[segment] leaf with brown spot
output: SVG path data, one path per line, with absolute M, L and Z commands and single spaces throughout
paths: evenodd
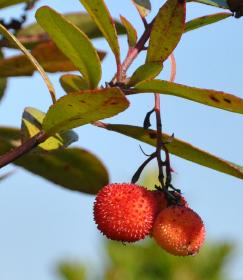
M 145 93 L 149 92 L 156 93 L 171 95 L 187 99 L 210 106 L 229 111 L 237 113 L 243 114 L 243 100 L 241 98 L 225 92 L 206 89 L 197 88 L 161 80 L 152 80 L 150 81 L 145 81 L 140 83 L 136 85 L 132 91 L 134 93 Z
M 213 155 L 177 138 L 173 138 L 173 141 L 166 145 L 167 148 L 170 153 L 182 158 L 215 170 L 224 173 L 234 176 L 238 178 L 243 179 L 243 167 L 225 160 Z M 120 133 L 133 138 L 151 145 L 156 147 L 157 136 L 157 132 L 153 130 L 147 129 L 140 127 L 128 125 L 124 125 L 116 124 L 118 125 L 109 124 L 105 124 L 102 128 Z M 163 133 L 163 141 L 166 142 L 170 139 L 170 135 Z
M 152 28 L 149 44 L 147 52 L 146 62 L 162 62 L 166 60 L 173 51 L 177 45 L 184 31 L 185 25 L 186 2 L 182 0 L 183 1 L 173 0 L 168 0 L 160 9 L 158 13 L 155 18 Z
M 61 97 L 54 105 L 50 107 L 44 119 L 43 124 L 43 129 L 50 135 L 73 128 L 93 122 L 102 119 L 111 117 L 123 111 L 128 108 L 129 102 L 119 88 L 106 88 L 104 89 L 90 90 L 86 90 L 74 93 Z

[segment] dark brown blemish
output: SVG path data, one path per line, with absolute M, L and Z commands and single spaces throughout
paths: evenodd
M 216 96 L 211 95 L 209 96 L 211 100 L 215 102 L 220 103 L 220 100 L 215 97 Z
M 231 104 L 231 100 L 227 98 L 223 98 L 224 101 L 230 104 Z
M 156 139 L 157 137 L 157 133 L 153 132 L 149 132 L 149 137 L 152 139 Z
M 79 102 L 85 104 L 86 102 L 87 101 L 81 100 L 79 100 Z
M 69 107 L 73 107 L 72 104 L 68 104 Z

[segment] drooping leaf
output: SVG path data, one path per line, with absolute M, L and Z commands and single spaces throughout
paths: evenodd
M 221 8 L 225 9 L 229 9 L 229 8 L 227 4 L 227 0 L 194 0 L 192 1 L 196 2 L 212 6 Z
M 52 9 L 46 6 L 47 7 L 41 7 L 36 13 L 36 18 L 38 22 L 45 30 L 58 47 L 72 62 L 79 70 L 90 85 L 90 88 L 96 88 L 101 78 L 101 65 L 99 57 L 91 42 L 85 34 L 70 22 L 66 20 L 63 16 Z
M 134 89 L 133 88 L 134 93 L 144 93 L 148 92 L 165 94 L 169 95 L 173 95 L 179 97 L 187 99 L 210 106 L 237 113 L 243 114 L 243 99 L 240 98 L 231 94 L 220 91 L 216 91 L 214 90 L 197 88 L 161 80 L 152 80 L 150 81 L 145 81 L 140 83 L 136 85 Z
M 147 53 L 146 62 L 164 62 L 173 51 L 177 45 L 184 31 L 185 25 L 186 2 L 183 0 L 168 0 L 160 9 L 157 15 L 153 24 L 150 39 Z
M 163 64 L 161 63 L 146 63 L 137 68 L 131 77 L 128 84 L 129 86 L 133 86 L 137 84 L 142 81 L 152 79 L 156 77 L 162 70 L 163 68 Z
M 137 42 L 137 32 L 133 25 L 124 17 L 122 16 L 120 16 L 121 21 L 126 30 L 128 42 L 129 47 L 135 47 L 135 46 Z
M 117 88 L 106 88 L 104 89 L 90 90 L 82 91 L 75 93 L 71 93 L 59 99 L 54 105 L 50 107 L 43 122 L 43 128 L 47 133 L 51 135 L 58 132 L 67 130 L 102 119 L 111 117 L 125 110 L 129 106 L 129 102 L 121 91 Z
M 150 0 L 132 0 L 132 1 L 137 9 L 141 17 L 144 18 L 150 13 L 151 9 L 151 5 Z
M 90 16 L 86 13 L 68 13 L 63 15 L 67 20 L 71 22 L 87 35 L 90 39 L 103 37 L 102 33 Z M 17 32 L 17 38 L 24 44 L 30 48 L 32 48 L 35 44 L 47 41 L 49 38 L 47 34 L 39 24 L 34 23 L 23 28 Z M 125 29 L 117 20 L 113 20 L 115 24 L 117 32 L 120 35 L 127 33 Z
M 204 26 L 220 21 L 229 17 L 233 15 L 230 13 L 214 13 L 216 14 L 212 14 L 196 18 L 192 20 L 187 22 L 185 27 L 185 31 L 183 32 L 187 32 Z
M 42 126 L 43 120 L 46 114 L 36 109 L 31 107 L 26 107 L 23 113 L 21 129 L 21 137 L 22 143 L 26 141 L 30 138 L 37 134 L 42 130 Z M 39 147 L 44 150 L 48 151 L 58 149 L 62 147 L 66 147 L 74 142 L 78 140 L 78 135 L 73 131 L 69 131 L 59 134 L 54 134 L 56 135 L 50 137 L 45 141 L 38 146 Z
M 86 90 L 88 89 L 88 85 L 86 81 L 80 76 L 71 74 L 67 74 L 60 77 L 60 81 L 61 85 L 67 94 L 77 92 L 81 90 Z
M 8 31 L 5 27 L 0 24 L 0 32 L 9 42 L 22 51 L 36 69 L 41 75 L 50 93 L 50 94 L 53 101 L 54 103 L 56 98 L 54 88 L 51 82 L 45 72 L 41 66 L 38 62 L 30 53 L 15 36 Z
M 77 148 L 68 148 L 66 149 L 62 149 L 50 151 L 49 152 L 45 151 L 41 153 L 28 153 L 12 163 L 16 165 L 22 167 L 31 172 L 69 190 L 77 191 L 95 195 L 104 185 L 108 184 L 109 180 L 108 172 L 102 162 L 93 154 L 83 149 Z M 0 127 L 0 156 L 16 146 L 20 145 L 20 130 L 14 128 Z
M 36 59 L 40 64 L 46 72 L 54 73 L 55 72 L 65 72 L 79 70 L 56 46 L 52 41 L 48 41 L 38 45 L 32 49 L 31 53 Z M 0 77 L 21 76 L 29 76 L 33 74 L 36 69 L 30 62 L 25 55 L 19 55 L 0 60 Z M 98 51 L 100 59 L 104 58 L 105 54 L 104 52 Z
M 243 179 L 243 167 L 233 163 L 224 160 L 207 152 L 195 147 L 188 143 L 178 139 L 174 137 L 173 141 L 166 145 L 167 148 L 170 153 L 187 160 L 224 173 Z M 157 134 L 156 130 L 146 130 L 141 127 L 132 126 L 128 125 L 121 125 L 105 124 L 103 127 L 106 129 L 120 133 L 136 139 L 151 145 L 156 146 Z M 163 139 L 165 143 L 169 138 L 170 140 L 170 135 L 166 134 L 163 134 Z
M 80 0 L 80 1 L 85 8 L 89 14 L 93 19 L 106 39 L 112 50 L 115 56 L 117 63 L 120 63 L 120 50 L 118 42 L 117 33 L 114 22 L 113 21 L 109 11 L 104 1 L 105 0 Z
M 104 166 L 94 155 L 87 151 L 79 148 L 69 148 L 62 150 L 55 150 L 48 153 L 40 154 L 29 154 L 22 157 L 13 163 L 24 168 L 33 173 L 70 190 L 82 192 L 90 194 L 96 194 L 102 187 L 108 183 L 108 174 Z
M 8 7 L 14 5 L 30 1 L 28 0 L 0 0 L 0 9 Z

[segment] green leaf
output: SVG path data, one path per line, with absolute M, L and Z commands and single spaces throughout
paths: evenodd
M 71 263 L 63 262 L 65 263 L 61 263 L 58 267 L 58 271 L 60 275 L 63 279 L 68 280 L 83 280 L 87 279 L 85 266 L 83 264 L 75 263 Z
M 86 81 L 80 76 L 71 74 L 67 74 L 60 77 L 60 81 L 61 85 L 67 94 L 76 92 L 82 90 L 86 90 L 88 89 L 88 85 Z
M 19 41 L 16 37 L 9 32 L 5 27 L 0 24 L 0 32 L 9 42 L 22 51 L 36 69 L 41 75 L 46 85 L 47 86 L 53 101 L 54 103 L 56 98 L 55 95 L 55 91 L 53 86 L 47 75 L 41 66 L 38 62 L 29 52 Z
M 14 5 L 30 1 L 28 0 L 0 0 L 0 9 L 8 7 Z
M 42 130 L 42 126 L 43 120 L 46 114 L 36 109 L 31 107 L 26 107 L 23 113 L 22 119 L 21 132 L 22 143 L 26 141 L 30 138 L 37 134 Z M 39 147 L 44 150 L 50 151 L 51 150 L 58 149 L 62 147 L 66 147 L 73 143 L 73 142 L 78 141 L 78 135 L 73 131 L 68 131 L 61 134 L 54 134 L 56 135 L 50 137 L 45 141 L 38 146 Z
M 185 25 L 185 20 L 186 2 L 182 0 L 168 0 L 160 9 L 157 15 L 153 24 L 150 39 L 147 53 L 146 62 L 164 62 L 173 51 L 177 45 L 184 31 Z
M 163 64 L 161 63 L 146 63 L 137 68 L 131 77 L 128 84 L 129 86 L 133 86 L 137 84 L 142 81 L 152 79 L 156 77 L 162 70 L 163 68 Z
M 114 23 L 108 9 L 107 8 L 105 4 L 104 0 L 80 0 L 80 1 L 85 8 L 89 14 L 93 19 L 106 39 L 112 50 L 116 58 L 117 63 L 120 63 L 120 50 L 118 42 L 117 33 Z
M 28 153 L 12 163 L 21 167 L 52 182 L 69 190 L 77 191 L 95 195 L 103 186 L 108 184 L 109 180 L 108 172 L 102 162 L 91 153 L 83 149 L 77 148 L 68 148 L 39 153 Z M 15 147 L 20 144 L 20 133 L 19 129 L 0 127 L 0 155 L 5 153 L 10 149 Z
M 99 57 L 97 53 L 92 44 L 86 35 L 70 22 L 68 21 L 60 14 L 48 7 L 41 7 L 36 13 L 36 18 L 38 22 L 45 30 L 58 47 L 72 62 L 79 70 L 90 85 L 90 88 L 96 88 L 101 78 L 101 65 Z
M 226 9 L 229 9 L 227 2 L 227 0 L 194 0 L 194 2 L 196 2 L 212 6 Z
M 237 113 L 243 114 L 243 99 L 233 95 L 225 92 L 199 88 L 187 86 L 162 80 L 150 80 L 152 81 L 147 81 L 139 83 L 135 87 L 132 91 L 135 93 L 145 93 L 150 92 L 171 95 L 187 99 L 210 106 L 229 111 Z
M 46 72 L 54 73 L 57 72 L 65 72 L 79 70 L 56 46 L 52 41 L 48 41 L 38 45 L 32 49 L 31 53 L 36 59 L 40 64 Z M 25 55 L 20 55 L 16 56 L 10 57 L 0 60 L 0 77 L 25 76 L 29 76 L 33 74 L 36 69 L 30 62 Z M 98 51 L 98 53 L 101 59 L 103 59 L 106 53 Z
M 243 167 L 233 163 L 224 160 L 207 152 L 195 147 L 190 144 L 176 138 L 174 138 L 172 142 L 166 145 L 167 148 L 170 153 L 187 160 L 224 173 L 243 179 Z M 157 132 L 154 130 L 146 129 L 139 127 L 127 125 L 119 125 L 105 124 L 103 127 L 106 129 L 120 133 L 136 139 L 156 147 L 157 136 Z M 170 139 L 170 135 L 166 134 L 163 134 L 163 141 L 166 142 Z
M 106 88 L 104 89 L 91 90 L 81 91 L 76 93 L 72 93 L 59 99 L 54 105 L 50 107 L 43 122 L 43 129 L 50 135 L 57 132 L 63 131 L 96 121 L 102 119 L 111 117 L 125 110 L 129 106 L 129 102 L 121 91 L 117 88 Z
M 187 22 L 186 24 L 185 31 L 183 32 L 187 32 L 201 27 L 214 23 L 215 23 L 222 20 L 232 16 L 232 14 L 230 13 L 214 13 L 216 14 L 212 14 L 196 18 L 192 20 Z
M 77 148 L 70 148 L 62 150 L 62 149 L 53 151 L 48 153 L 38 154 L 29 154 L 20 158 L 13 163 L 24 168 L 33 173 L 70 190 L 82 192 L 90 194 L 95 194 L 104 186 L 108 184 L 108 174 L 103 164 L 91 153 L 85 150 Z
M 132 0 L 132 1 L 137 9 L 141 17 L 144 18 L 150 13 L 151 9 L 151 5 L 150 0 Z
M 121 21 L 126 30 L 128 42 L 129 47 L 135 47 L 135 46 L 137 42 L 137 32 L 135 28 L 133 26 L 125 17 L 121 16 L 120 17 Z
M 87 35 L 90 38 L 99 38 L 104 36 L 90 16 L 86 13 L 68 13 L 63 15 L 66 19 L 67 20 L 71 22 Z M 17 32 L 17 38 L 27 46 L 29 47 L 27 48 L 31 48 L 36 44 L 48 40 L 48 36 L 47 34 L 40 25 L 35 23 L 30 25 L 26 26 Z M 113 23 L 114 22 L 116 27 L 117 33 L 121 35 L 126 33 L 126 31 L 122 25 L 116 20 L 113 19 Z

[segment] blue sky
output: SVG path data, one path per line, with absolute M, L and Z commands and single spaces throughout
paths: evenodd
M 43 280 L 56 279 L 55 266 L 58 261 L 65 259 L 85 261 L 90 264 L 99 263 L 102 257 L 102 239 L 92 220 L 92 205 L 94 197 L 65 190 L 18 168 L 16 174 L 0 184 L 0 249 L 0 280 Z M 208 240 L 218 241 L 223 240 L 232 241 L 237 245 L 233 261 L 226 271 L 234 280 L 243 279 L 243 227 L 240 215 L 243 210 L 242 198 L 243 194 L 243 182 L 237 179 L 172 156 L 172 165 L 175 170 L 175 185 L 181 188 L 192 208 L 199 213 L 205 222 Z M 243 97 L 242 69 L 243 61 L 242 49 L 243 45 L 243 20 L 231 18 L 222 22 L 185 34 L 175 52 L 177 63 L 177 75 L 176 82 L 194 86 L 222 90 Z M 199 147 L 233 162 L 243 165 L 242 134 L 243 120 L 240 115 L 205 106 L 170 96 L 162 96 L 161 101 L 164 132 L 170 133 Z M 137 167 L 145 160 L 139 148 L 139 142 L 128 138 L 87 125 L 76 130 L 80 138 L 78 145 L 93 152 L 103 160 L 109 171 L 112 183 L 129 181 Z M 0 105 L 0 124 L 20 127 L 21 113 L 25 107 L 32 106 L 44 111 L 48 109 L 50 101 L 46 88 L 39 75 L 35 74 L 32 78 L 14 78 L 9 80 L 7 95 Z M 122 114 L 109 120 L 109 122 L 141 125 L 146 112 L 153 106 L 153 96 L 149 94 L 129 97 L 132 106 Z M 141 31 L 143 26 L 129 0 L 119 1 L 106 0 L 113 16 L 118 18 L 120 14 L 125 15 Z M 41 0 L 38 5 L 49 5 L 61 12 L 67 12 L 84 10 L 78 0 L 59 1 Z M 113 57 L 105 40 L 95 40 L 94 44 L 101 49 L 107 50 L 109 54 L 103 64 L 103 82 L 110 80 L 115 70 Z M 219 11 L 219 9 L 191 3 L 188 7 L 187 19 Z M 21 9 L 20 5 L 11 9 L 1 10 L 1 16 L 15 17 Z M 58 83 L 59 74 L 50 75 L 60 97 L 64 93 Z M 125 37 L 121 37 L 120 42 L 123 55 L 127 47 Z M 167 63 L 161 77 L 167 79 L 169 75 L 169 68 Z M 128 73 L 145 60 L 142 54 Z M 153 0 L 153 11 L 157 11 L 162 2 Z M 152 147 L 142 144 L 142 146 L 147 153 L 154 151 Z M 29 14 L 28 22 L 34 21 L 34 11 Z M 13 170 L 12 165 L 2 171 Z

